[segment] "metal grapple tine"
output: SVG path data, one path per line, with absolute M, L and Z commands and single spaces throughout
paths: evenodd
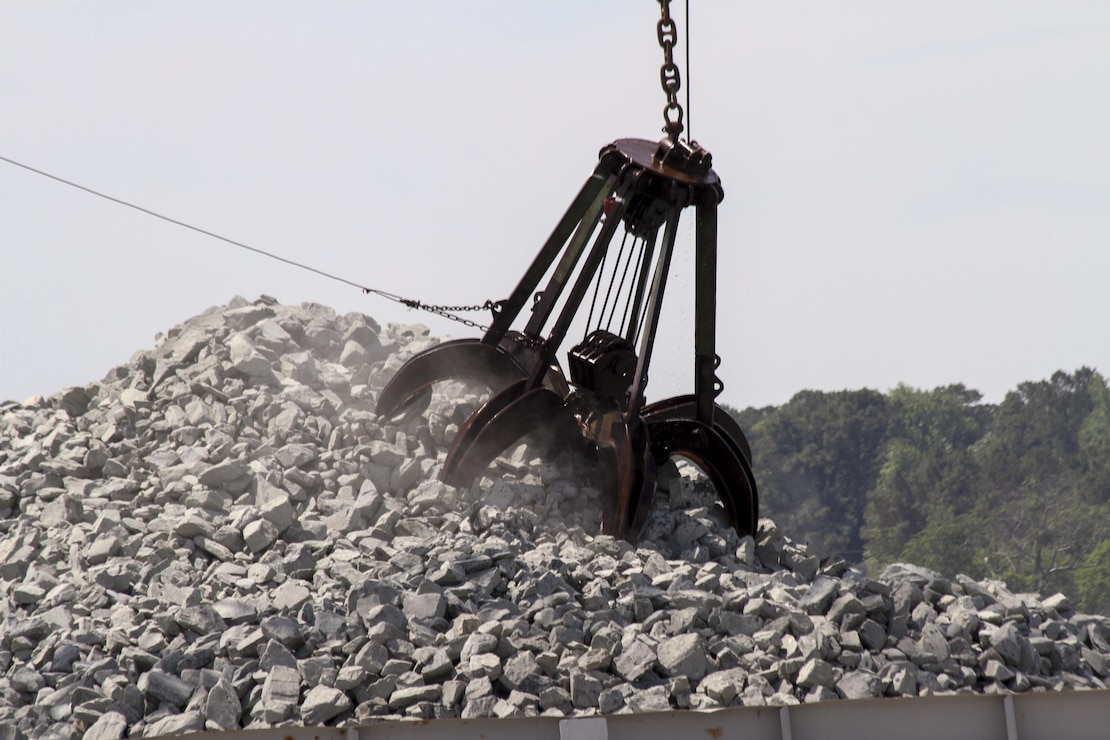
M 650 513 L 657 485 L 657 472 L 655 460 L 648 440 L 649 430 L 641 417 L 632 431 L 633 450 L 636 457 L 635 462 L 640 472 L 640 481 L 634 487 L 632 493 L 632 505 L 627 515 L 625 537 L 632 543 L 638 539 Z
M 527 389 L 528 379 L 520 379 L 492 397 L 469 417 L 457 434 L 448 453 L 441 477 L 444 482 L 457 487 L 468 486 L 501 453 L 516 443 L 529 431 L 552 429 L 566 420 L 562 399 L 555 392 L 543 387 Z
M 733 526 L 740 535 L 755 534 L 758 521 L 758 494 L 750 466 L 737 445 L 717 427 L 711 427 L 693 418 L 658 419 L 648 422 L 652 451 L 657 461 L 673 456 L 686 457 L 702 469 L 715 487 Z
M 429 408 L 433 394 L 432 386 L 426 386 L 409 395 L 401 404 L 391 409 L 391 413 L 385 417 L 395 423 L 405 423 L 425 413 Z
M 377 401 L 376 410 L 378 414 L 387 418 L 393 416 L 412 399 L 439 381 L 458 378 L 472 379 L 484 383 L 496 391 L 525 375 L 525 370 L 498 345 L 485 344 L 476 339 L 461 339 L 440 344 L 414 356 L 404 364 L 382 390 Z
M 440 478 L 445 482 L 458 487 L 468 485 L 472 480 L 458 473 L 458 467 L 464 460 L 469 449 L 473 445 L 479 434 L 497 414 L 523 394 L 526 386 L 526 379 L 518 379 L 490 397 L 487 401 L 470 415 L 458 430 L 448 451 Z
M 655 463 L 646 438 L 647 432 L 639 418 L 630 426 L 621 414 L 609 414 L 599 423 L 595 433 L 600 477 L 603 533 L 633 541 L 637 538 L 646 520 L 656 485 Z
M 621 449 L 612 444 L 598 445 L 597 452 L 602 525 L 602 534 L 621 538 L 623 528 L 621 519 L 622 471 L 628 470 L 622 464 Z
M 697 403 L 695 394 L 687 394 L 669 398 L 654 402 L 644 407 L 641 413 L 647 422 L 664 419 L 697 418 Z M 741 427 L 731 415 L 719 405 L 714 404 L 714 424 L 720 427 L 725 436 L 738 446 L 751 468 L 752 456 L 750 445 Z

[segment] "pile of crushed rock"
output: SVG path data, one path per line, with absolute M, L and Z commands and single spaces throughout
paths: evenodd
M 320 305 L 283 306 L 265 297 L 251 303 L 238 298 L 177 326 L 100 381 L 0 409 L 0 738 L 114 738 L 291 725 L 354 725 L 382 719 L 594 714 L 781 704 L 873 697 L 1105 688 L 1110 671 L 1110 618 L 1075 613 L 1065 597 L 1010 593 L 1004 585 L 897 564 L 873 579 L 838 558 L 809 553 L 764 518 L 757 538 L 738 538 L 696 469 L 680 463 L 663 476 L 645 536 L 636 546 L 599 534 L 597 494 L 588 462 L 525 442 L 497 460 L 469 490 L 453 489 L 437 480 L 450 437 L 482 399 L 481 390 L 450 382 L 438 389 L 428 414 L 407 420 L 380 420 L 373 411 L 376 394 L 407 357 L 435 343 L 424 326 L 380 325 L 362 314 L 339 315 Z

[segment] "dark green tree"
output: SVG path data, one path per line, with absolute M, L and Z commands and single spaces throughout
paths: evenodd
M 886 397 L 873 390 L 831 392 L 802 391 L 775 412 L 761 411 L 751 430 L 754 464 L 761 491 L 761 509 L 797 540 L 807 542 L 821 551 L 839 554 L 850 560 L 861 560 L 863 547 L 860 536 L 867 491 L 873 487 L 888 423 Z M 745 413 L 740 418 L 741 424 L 753 421 L 753 416 Z
M 901 386 L 884 395 L 873 391 L 801 392 L 781 407 L 731 409 L 751 442 L 763 513 L 774 518 L 790 537 L 855 561 L 863 559 L 875 572 L 894 560 L 906 560 L 944 572 L 1005 579 L 1013 589 L 1065 593 L 1084 609 L 1110 612 L 1110 391 L 1105 378 L 1087 367 L 1071 373 L 1057 372 L 1048 380 L 1022 383 L 997 406 L 982 403 L 980 394 L 959 384 L 926 391 Z
M 1081 444 L 1081 431 L 1096 408 L 1099 390 L 1106 382 L 1092 369 L 1082 368 L 1070 374 L 1060 371 L 1046 381 L 1023 383 L 1000 403 L 991 432 L 985 437 L 978 455 L 984 475 L 976 510 L 983 527 L 985 564 L 991 575 L 1006 579 L 1013 587 L 1039 591 L 1074 591 L 1074 572 L 1110 532 L 1106 505 L 1092 501 L 1083 486 L 1090 468 Z M 1097 434 L 1088 431 L 1089 445 Z M 1093 421 L 1086 429 L 1097 426 Z
M 862 536 L 866 546 L 866 562 L 876 572 L 892 561 L 912 559 L 907 549 L 912 541 L 914 553 L 944 553 L 958 532 L 964 532 L 966 519 L 957 527 L 957 520 L 973 508 L 979 477 L 978 467 L 973 457 L 972 446 L 980 440 L 989 424 L 992 407 L 979 404 L 982 395 L 959 384 L 926 391 L 918 390 L 902 385 L 889 394 L 891 425 L 876 485 L 869 493 Z M 946 554 L 950 567 L 958 565 L 960 570 L 969 571 L 971 562 L 964 546 L 959 552 Z
M 1076 596 L 1082 609 L 1088 612 L 1110 614 L 1110 538 L 1103 540 L 1095 546 L 1085 560 L 1082 567 L 1077 570 L 1074 578 L 1077 589 Z
M 1110 503 L 1110 391 L 1104 378 L 1095 374 L 1087 385 L 1091 398 L 1091 410 L 1080 426 L 1078 440 L 1083 470 L 1080 486 L 1083 499 L 1090 503 Z

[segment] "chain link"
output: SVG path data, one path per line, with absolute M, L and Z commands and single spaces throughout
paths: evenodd
M 403 298 L 399 301 L 410 308 L 422 310 L 439 315 L 442 317 L 481 331 L 487 331 L 489 327 L 467 318 L 458 315 L 458 312 L 471 312 L 485 310 L 490 310 L 496 313 L 501 308 L 503 301 L 486 300 L 483 304 L 463 305 L 440 305 L 426 304 L 418 300 Z
M 501 310 L 505 302 L 504 300 L 496 301 L 488 300 L 481 304 L 451 306 L 426 304 L 418 300 L 404 298 L 390 294 L 385 296 L 410 308 L 429 312 L 471 328 L 484 332 L 489 331 L 490 326 L 458 315 L 458 312 L 467 312 L 485 310 L 490 310 L 496 314 Z M 541 350 L 546 347 L 546 341 L 541 338 L 535 338 L 515 332 L 506 333 L 506 338 L 516 343 L 529 348 Z
M 670 16 L 670 0 L 659 0 L 661 8 L 661 18 L 657 24 L 657 33 L 658 41 L 664 53 L 664 62 L 660 70 L 661 85 L 668 100 L 663 110 L 665 123 L 663 129 L 670 137 L 672 141 L 677 141 L 684 128 L 683 123 L 684 112 L 678 101 L 678 92 L 681 87 L 681 77 L 679 69 L 673 59 L 673 49 L 678 40 L 677 26 Z

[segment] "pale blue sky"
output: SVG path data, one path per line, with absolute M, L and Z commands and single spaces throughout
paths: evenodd
M 725 402 L 739 406 L 783 403 L 800 389 L 926 387 L 962 381 L 997 401 L 1018 383 L 1087 364 L 1110 374 L 1110 6 L 1103 2 L 762 3 L 692 0 L 692 127 L 723 180 L 718 338 Z M 350 279 L 429 302 L 468 303 L 506 296 L 611 139 L 660 137 L 662 104 L 654 0 L 553 3 L 485 2 L 0 2 L 0 154 Z M 0 163 L 0 397 L 19 399 L 98 379 L 167 328 L 237 294 L 322 303 L 389 321 L 428 323 L 436 334 L 470 335 L 471 331 L 224 245 Z M 679 255 L 648 390 L 651 398 L 689 391 L 690 261 Z M 681 43 L 689 29 L 676 2 Z

